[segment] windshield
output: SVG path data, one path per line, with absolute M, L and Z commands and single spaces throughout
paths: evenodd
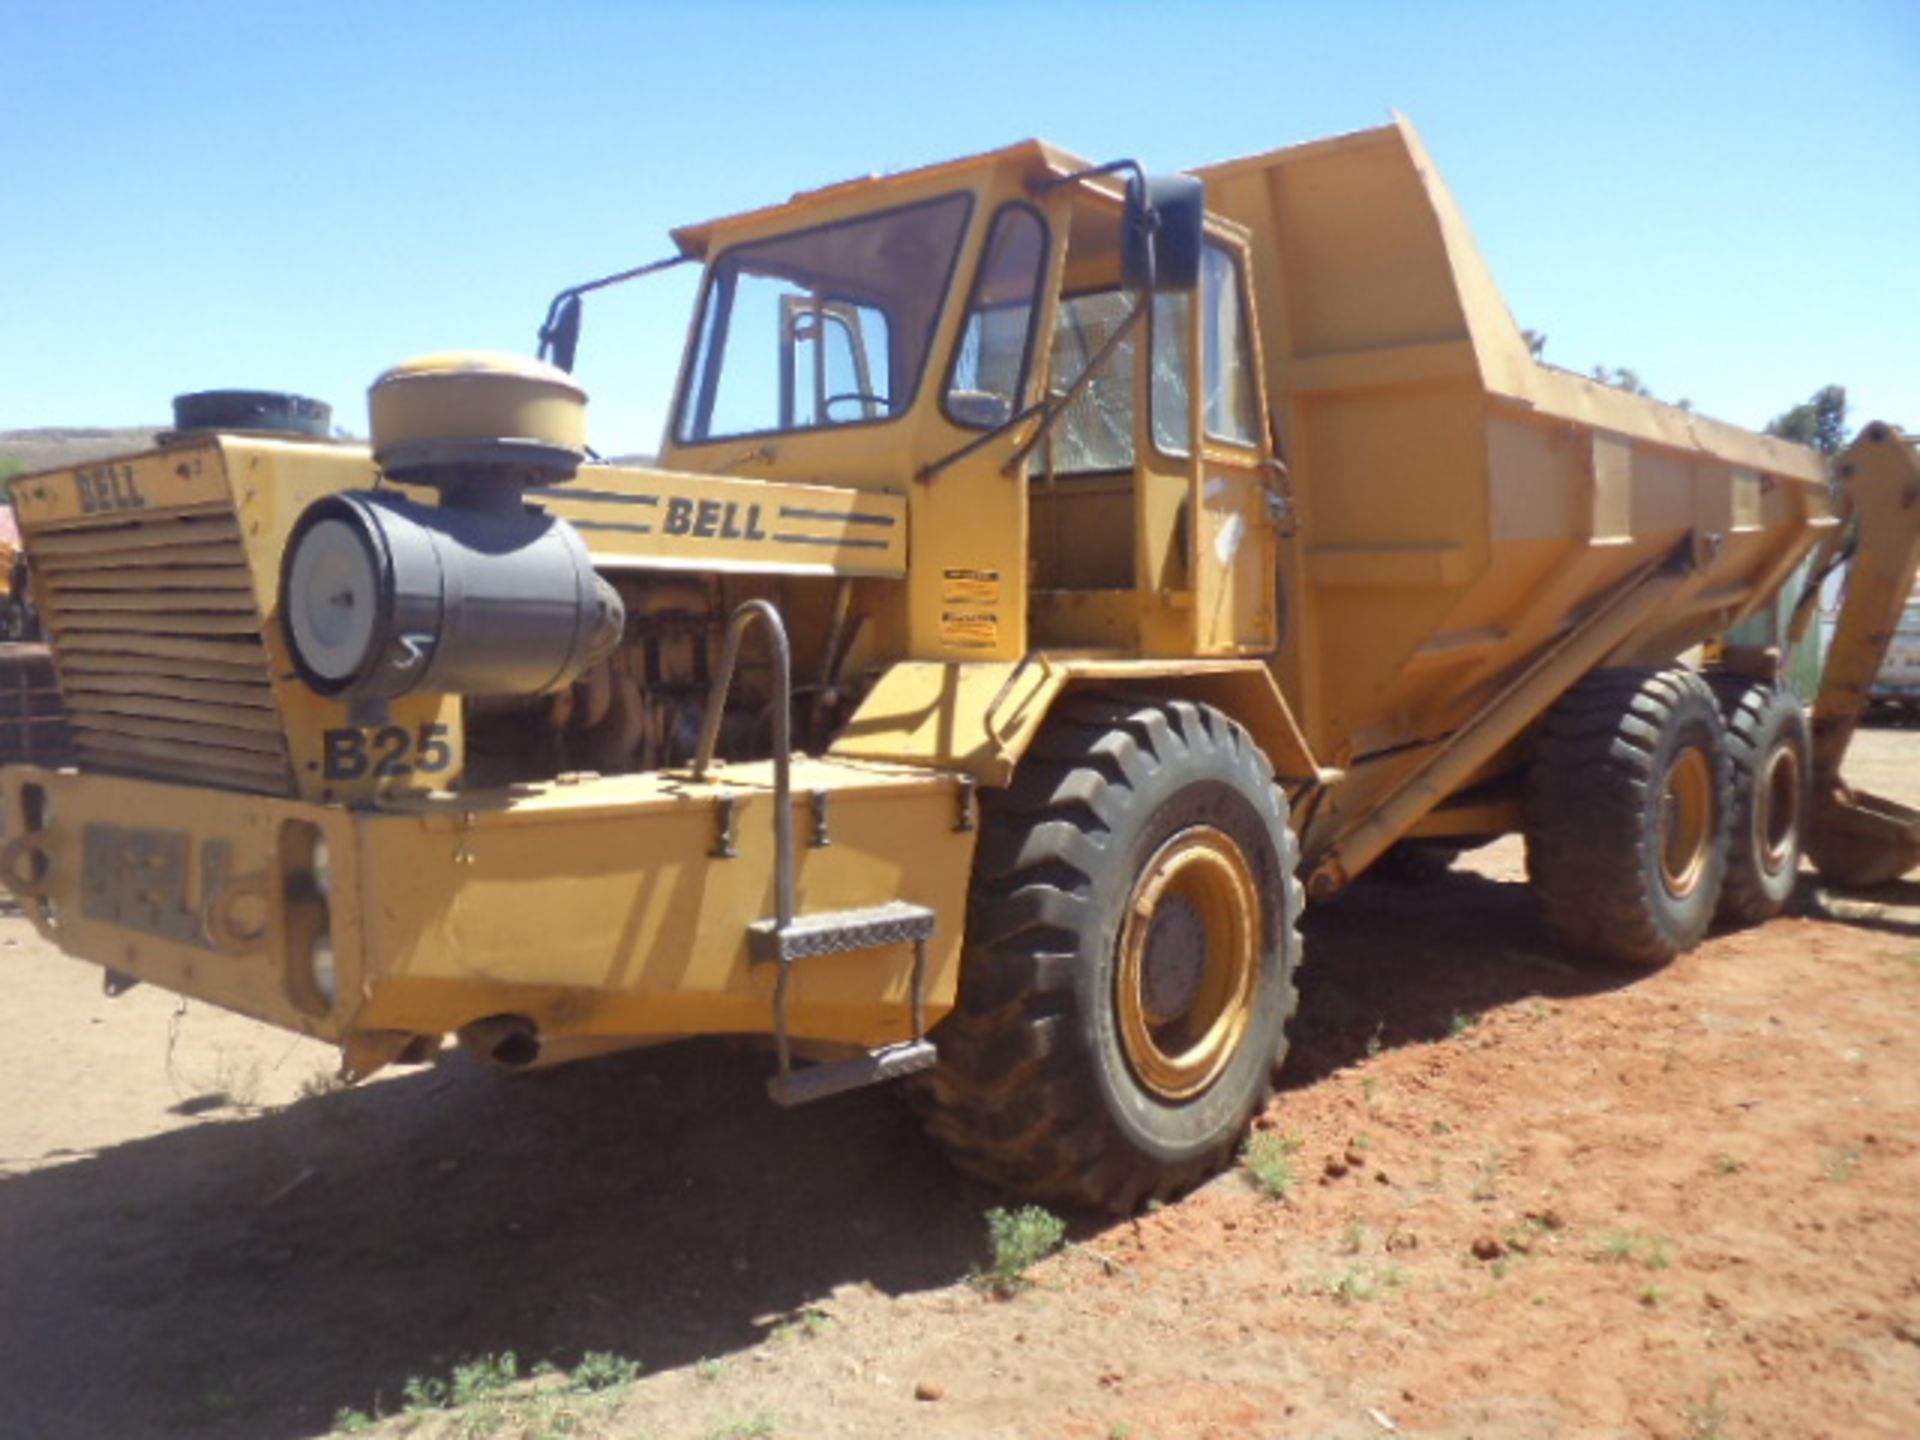
M 957 195 L 736 247 L 716 260 L 706 292 L 696 353 L 676 432 L 682 443 L 886 420 L 905 413 L 913 401 L 951 279 L 970 204 L 967 195 Z

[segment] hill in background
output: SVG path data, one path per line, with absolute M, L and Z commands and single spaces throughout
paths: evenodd
M 0 473 L 21 473 L 60 468 L 148 449 L 165 426 L 137 427 L 43 427 L 0 431 Z

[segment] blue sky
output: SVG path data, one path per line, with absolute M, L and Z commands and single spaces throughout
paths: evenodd
M 1127 155 L 1168 170 L 1379 123 L 1395 108 L 1413 119 L 1457 195 L 1520 324 L 1546 332 L 1556 364 L 1632 366 L 1658 394 L 1754 426 L 1829 381 L 1848 385 L 1856 413 L 1920 426 L 1920 2 L 1840 0 L 1811 4 L 1281 4 L 651 5 L 575 0 L 540 3 L 0 3 L 0 427 L 161 422 L 174 392 L 219 386 L 286 388 L 331 401 L 342 424 L 364 431 L 364 386 L 400 357 L 448 347 L 529 348 L 547 297 L 563 284 L 669 253 L 666 230 L 857 174 L 910 167 L 1037 134 L 1098 160 Z M 671 276 L 590 313 L 581 367 L 595 390 L 593 436 L 607 452 L 654 447 L 683 334 L 690 285 Z

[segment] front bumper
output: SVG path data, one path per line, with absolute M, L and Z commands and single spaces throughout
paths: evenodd
M 376 1068 L 417 1036 L 439 1036 L 491 1017 L 520 1016 L 548 1039 L 651 1041 L 696 1034 L 769 1032 L 773 974 L 748 955 L 747 929 L 773 911 L 773 811 L 768 766 L 724 767 L 699 786 L 671 773 L 605 777 L 477 795 L 437 796 L 378 812 L 28 766 L 3 771 L 7 842 L 0 854 L 0 874 L 38 928 L 66 952 L 116 973 L 346 1047 L 350 1069 Z M 956 782 L 933 771 L 858 762 L 797 760 L 796 807 L 817 806 L 823 822 L 797 859 L 802 912 L 911 900 L 939 916 L 928 958 L 928 1022 L 952 1006 L 973 834 L 956 826 Z M 909 1036 L 910 945 L 810 960 L 795 979 L 791 1015 L 795 1038 L 870 1048 Z

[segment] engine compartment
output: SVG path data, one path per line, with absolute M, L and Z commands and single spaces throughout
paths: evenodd
M 772 580 L 693 573 L 628 571 L 606 574 L 625 606 L 625 624 L 616 646 L 560 692 L 540 698 L 472 696 L 465 701 L 466 767 L 462 789 L 546 780 L 568 773 L 618 774 L 674 768 L 692 761 L 721 659 L 728 616 L 746 598 L 769 598 L 787 620 L 794 653 L 793 743 L 801 752 L 820 753 L 829 746 L 877 674 L 871 662 L 871 617 L 855 605 L 860 581 L 811 577 Z M 774 678 L 767 640 L 756 632 L 746 640 L 720 723 L 717 754 L 728 761 L 762 760 L 772 755 Z

